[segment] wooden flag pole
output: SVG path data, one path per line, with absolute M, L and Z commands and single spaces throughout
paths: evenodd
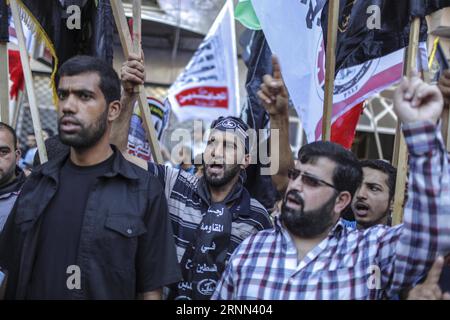
M 337 32 L 339 13 L 339 0 L 329 0 L 328 17 L 327 44 L 326 53 L 326 68 L 325 91 L 322 122 L 322 141 L 330 141 L 331 137 L 331 123 L 333 102 L 335 73 L 336 55 Z
M 0 119 L 3 123 L 10 124 L 9 115 L 9 79 L 8 56 L 8 42 L 6 38 L 5 41 L 0 41 L 0 105 Z M 0 5 L 1 9 L 2 21 L 1 23 L 8 21 L 8 15 L 7 4 L 5 0 L 0 0 L 1 4 Z M 7 34 L 8 30 L 8 23 L 6 23 L 6 30 L 2 30 Z
M 19 12 L 19 8 L 16 0 L 10 0 L 11 11 L 14 21 L 18 41 L 25 82 L 26 90 L 30 108 L 34 132 L 36 138 L 39 157 L 41 163 L 47 162 L 47 154 L 42 134 L 41 124 L 33 82 L 32 74 L 30 64 L 20 17 Z
M 163 160 L 159 144 L 151 116 L 150 110 L 148 107 L 147 99 L 143 85 L 139 85 L 138 101 L 141 114 L 149 143 L 151 147 L 152 156 L 154 161 L 159 164 L 163 164 Z M 125 59 L 128 59 L 129 54 L 133 51 L 134 47 L 132 42 L 131 37 L 127 23 L 123 6 L 121 0 L 111 0 L 111 5 L 121 44 L 124 52 Z M 141 33 L 140 28 L 139 31 L 133 30 L 134 33 Z
M 442 134 L 446 148 L 449 152 L 450 148 L 449 149 L 450 142 L 450 138 L 449 140 L 450 134 L 449 126 L 450 118 L 449 105 L 446 103 L 445 103 L 442 114 L 441 119 L 442 117 Z
M 393 220 L 392 224 L 395 225 L 402 224 L 403 216 L 406 182 L 408 171 L 408 153 L 405 139 L 401 130 L 401 125 L 398 120 L 394 152 L 394 156 L 397 151 L 396 163 L 392 164 L 397 167 L 396 187 L 394 199 L 393 214 Z M 415 18 L 412 23 L 410 33 L 409 44 L 404 73 L 406 76 L 410 76 L 416 65 L 420 31 L 420 18 Z
M 1 77 L 0 86 L 0 105 L 1 109 L 0 116 L 0 121 L 4 123 L 9 124 L 9 87 L 8 85 L 9 81 L 8 77 L 9 73 L 8 64 L 8 55 L 7 42 L 0 42 L 0 73 Z
M 133 38 L 132 36 L 133 44 L 133 51 L 135 54 L 140 55 L 141 53 L 141 27 L 142 29 L 141 22 L 141 0 L 133 0 Z M 139 93 L 140 91 L 140 87 L 135 87 L 135 93 Z

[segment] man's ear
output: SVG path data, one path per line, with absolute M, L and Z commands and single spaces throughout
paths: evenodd
M 340 193 L 336 199 L 335 205 L 334 207 L 334 211 L 339 214 L 339 217 L 351 202 L 352 198 L 350 192 L 346 191 L 344 191 Z
M 118 118 L 121 112 L 122 108 L 121 102 L 117 100 L 115 101 L 114 101 L 109 104 L 108 115 L 108 121 L 112 122 Z
M 16 158 L 16 164 L 18 165 L 21 158 L 22 153 L 20 149 L 21 148 L 16 148 L 15 152 Z
M 394 207 L 394 199 L 392 198 L 389 203 L 389 212 L 391 212 L 392 214 Z
M 250 164 L 251 157 L 250 154 L 247 154 L 245 155 L 243 160 L 244 160 L 242 164 L 240 165 L 242 169 L 246 169 Z

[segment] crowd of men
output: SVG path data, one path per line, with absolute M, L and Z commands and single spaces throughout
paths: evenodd
M 14 129 L 0 122 L 0 270 L 3 274 L 0 292 L 7 299 L 242 299 L 449 299 L 450 280 L 444 259 L 450 252 L 450 176 L 448 156 L 441 134 L 440 120 L 445 98 L 450 99 L 450 71 L 443 74 L 439 87 L 424 83 L 416 73 L 403 80 L 394 94 L 394 109 L 401 122 L 409 153 L 408 199 L 405 205 L 403 223 L 391 227 L 392 207 L 396 182 L 396 170 L 387 162 L 375 159 L 359 161 L 351 151 L 331 142 L 313 142 L 302 147 L 295 160 L 289 144 L 288 96 L 277 59 L 273 57 L 273 74 L 264 76 L 259 96 L 270 117 L 270 127 L 279 131 L 279 141 L 272 141 L 271 150 L 279 153 L 280 167 L 272 182 L 283 198 L 275 210 L 262 206 L 244 186 L 251 150 L 247 124 L 238 117 L 221 117 L 213 122 L 203 155 L 203 165 L 200 173 L 143 161 L 127 153 L 127 141 L 130 121 L 137 96 L 135 87 L 144 83 L 145 71 L 142 58 L 132 53 L 122 67 L 120 76 L 105 62 L 89 56 L 77 56 L 62 64 L 55 81 L 58 95 L 58 135 L 47 140 L 49 162 L 39 165 L 38 160 L 27 177 L 18 166 L 21 155 Z

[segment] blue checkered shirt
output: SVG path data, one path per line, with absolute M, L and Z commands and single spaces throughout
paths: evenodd
M 397 295 L 402 288 L 412 285 L 426 273 L 438 253 L 443 254 L 450 251 L 450 192 L 448 157 L 438 128 L 430 123 L 424 122 L 407 125 L 403 129 L 410 154 L 409 199 L 405 208 L 403 224 L 394 227 L 376 226 L 364 231 L 352 230 L 345 227 L 342 220 L 337 223 L 325 239 L 305 256 L 304 260 L 298 261 L 296 248 L 288 232 L 277 218 L 274 229 L 262 231 L 246 239 L 234 252 L 212 298 L 232 300 L 251 299 L 277 300 L 326 299 L 374 299 L 391 298 Z

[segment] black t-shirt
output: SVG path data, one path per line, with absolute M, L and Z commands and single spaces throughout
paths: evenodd
M 99 177 L 111 171 L 114 158 L 112 155 L 110 158 L 94 166 L 82 167 L 75 165 L 69 158 L 61 169 L 60 173 L 58 190 L 46 209 L 43 213 L 42 222 L 37 248 L 37 252 L 28 293 L 28 299 L 70 299 L 70 291 L 67 284 L 69 277 L 75 273 L 74 268 L 69 266 L 77 266 L 77 260 L 80 237 L 86 204 L 91 189 Z M 72 286 L 76 281 L 71 279 Z

